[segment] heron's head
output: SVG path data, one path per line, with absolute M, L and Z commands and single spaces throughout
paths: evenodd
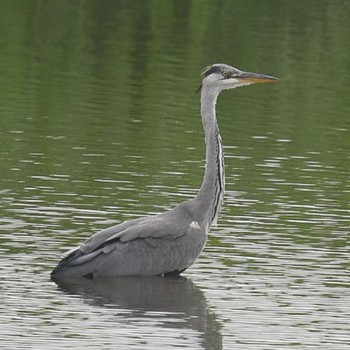
M 202 83 L 199 89 L 204 88 L 211 89 L 217 93 L 223 90 L 249 85 L 257 83 L 269 83 L 274 82 L 279 79 L 267 75 L 245 72 L 231 66 L 224 64 L 215 64 L 205 68 L 201 73 L 202 79 L 203 77 Z

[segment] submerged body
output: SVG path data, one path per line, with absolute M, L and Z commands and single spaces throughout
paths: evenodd
M 244 72 L 224 64 L 215 64 L 202 71 L 203 80 L 201 86 L 201 113 L 203 125 L 205 131 L 206 153 L 206 169 L 202 185 L 197 195 L 194 199 L 182 203 L 173 209 L 158 215 L 128 221 L 101 231 L 93 235 L 80 246 L 69 253 L 52 272 L 51 276 L 55 279 L 80 277 L 97 278 L 95 277 L 166 275 L 177 275 L 193 264 L 205 245 L 208 233 L 220 210 L 224 193 L 224 162 L 221 139 L 215 113 L 216 100 L 221 91 L 260 82 L 264 83 L 278 80 L 269 76 Z
M 201 252 L 206 242 L 207 235 L 202 222 L 196 216 L 191 208 L 196 206 L 195 199 L 181 204 L 172 210 L 159 215 L 128 221 L 99 232 L 93 236 L 62 260 L 52 274 L 55 278 L 83 276 L 88 277 L 117 276 L 178 275 L 193 263 Z M 182 216 L 182 220 L 178 221 L 177 216 Z M 143 235 L 143 232 L 152 232 Z

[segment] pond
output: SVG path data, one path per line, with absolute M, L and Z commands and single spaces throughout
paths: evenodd
M 55 349 L 66 347 L 81 349 L 278 349 L 348 349 L 350 342 L 350 277 L 349 273 L 350 181 L 350 83 L 348 77 L 350 65 L 349 27 L 350 3 L 343 1 L 198 1 L 16 1 L 1 2 L 0 40 L 2 49 L 0 65 L 0 202 L 1 347 L 8 349 Z M 96 231 L 129 219 L 162 212 L 196 195 L 204 172 L 204 135 L 200 118 L 198 89 L 201 69 L 209 64 L 222 62 L 250 71 L 277 76 L 279 83 L 253 86 L 222 93 L 218 99 L 217 111 L 225 152 L 226 193 L 217 226 L 211 229 L 206 247 L 197 262 L 177 279 L 149 278 L 125 278 L 68 281 L 56 284 L 50 280 L 50 273 L 66 251 L 79 244 Z

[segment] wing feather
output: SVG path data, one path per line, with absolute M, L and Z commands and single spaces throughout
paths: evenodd
M 118 240 L 121 242 L 127 242 L 135 239 L 144 238 L 176 239 L 186 233 L 188 226 L 191 221 L 191 217 L 185 208 L 181 205 L 171 210 L 159 215 L 146 217 L 128 221 L 111 227 L 96 233 L 84 242 L 78 249 L 83 253 L 89 253 L 101 247 L 102 245 L 105 246 L 110 242 Z M 178 219 L 180 216 L 181 220 Z
M 113 237 L 117 234 L 147 219 L 148 218 L 142 218 L 136 219 L 124 222 L 97 232 L 89 238 L 79 247 L 80 251 L 84 253 L 88 253 L 96 249 L 102 244 Z
M 52 273 L 53 276 L 67 276 L 95 274 L 100 275 L 109 275 L 112 269 L 112 275 L 139 274 L 159 274 L 165 271 L 182 270 L 191 265 L 200 252 L 205 242 L 206 235 L 199 222 L 195 221 L 191 211 L 187 204 L 183 204 L 167 212 L 157 215 L 129 221 L 106 229 L 96 233 L 79 247 L 63 259 Z M 162 259 L 163 265 L 155 264 L 153 259 L 158 256 Z M 168 244 L 167 240 L 174 240 L 179 239 L 175 244 Z M 170 254 L 170 260 L 165 259 Z

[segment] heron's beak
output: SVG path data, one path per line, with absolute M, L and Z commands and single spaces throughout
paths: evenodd
M 253 73 L 247 72 L 243 72 L 239 75 L 238 79 L 243 83 L 245 82 L 248 83 L 270 83 L 275 82 L 279 79 L 274 77 L 266 75 Z

